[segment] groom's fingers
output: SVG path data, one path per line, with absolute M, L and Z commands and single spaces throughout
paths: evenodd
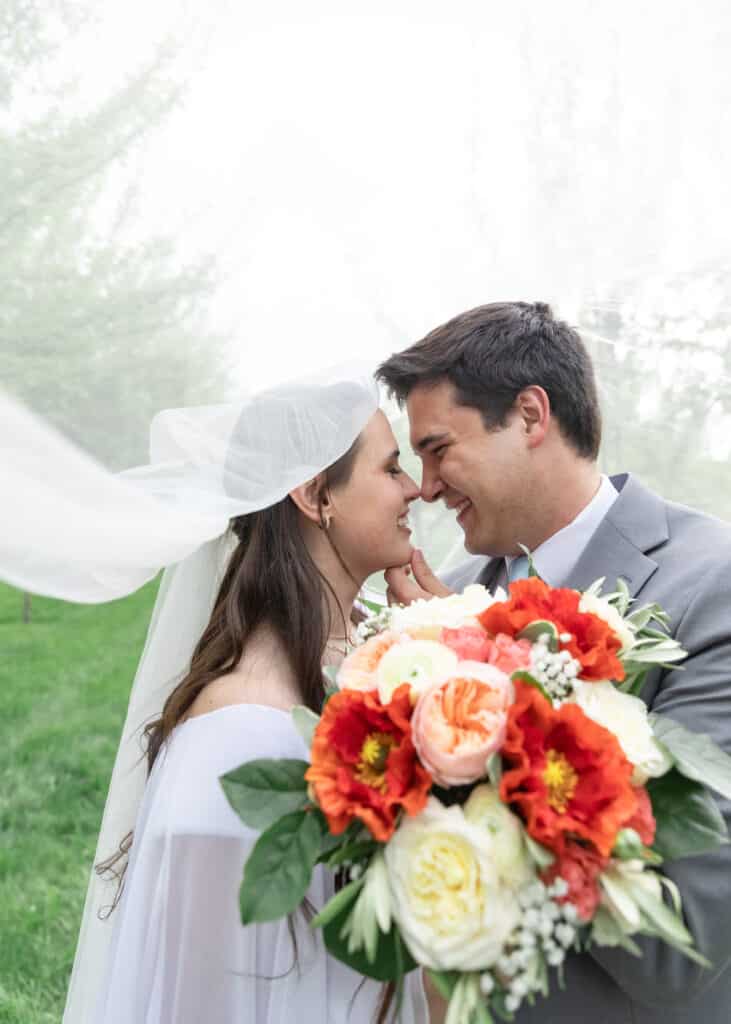
M 442 597 L 448 597 L 452 592 L 449 588 L 442 583 L 430 568 L 421 550 L 416 549 L 412 556 L 411 565 L 416 582 L 429 596 Z
M 421 587 L 410 574 L 411 570 L 410 566 L 389 568 L 385 573 L 385 578 L 387 585 L 387 590 L 386 594 L 389 605 L 394 604 L 400 604 L 407 605 L 418 599 L 428 598 L 434 595 Z

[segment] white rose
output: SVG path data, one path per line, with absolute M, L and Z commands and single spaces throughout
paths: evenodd
M 482 784 L 475 787 L 464 805 L 464 815 L 467 821 L 481 828 L 486 828 L 491 837 L 493 848 L 492 858 L 496 866 L 501 884 L 514 889 L 520 888 L 535 879 L 533 864 L 526 847 L 522 823 L 501 800 L 497 789 L 493 785 Z
M 494 856 L 494 845 L 489 831 L 467 821 L 460 806 L 445 807 L 432 796 L 420 815 L 404 820 L 384 850 L 392 898 L 392 910 L 405 943 L 416 960 L 423 965 L 438 970 L 482 970 L 492 965 L 500 956 L 506 939 L 520 921 L 520 908 L 514 892 L 501 883 Z
M 579 612 L 593 614 L 605 622 L 620 640 L 622 650 L 627 650 L 634 646 L 636 639 L 633 629 L 622 617 L 615 606 L 611 604 L 605 599 L 589 593 L 584 593 L 581 598 L 579 605 Z
M 632 779 L 633 785 L 644 785 L 648 778 L 663 776 L 672 766 L 671 760 L 655 739 L 648 718 L 648 708 L 641 699 L 621 692 L 610 682 L 578 682 L 576 686 L 574 700 L 588 717 L 614 734 L 627 758 L 635 768 Z
M 498 600 L 505 600 L 504 592 L 499 591 L 493 596 L 483 585 L 473 584 L 466 587 L 462 593 L 456 593 L 444 598 L 420 599 L 403 608 L 393 607 L 391 614 L 391 628 L 399 632 L 406 632 L 428 626 L 436 626 L 450 628 L 458 628 L 469 623 Z

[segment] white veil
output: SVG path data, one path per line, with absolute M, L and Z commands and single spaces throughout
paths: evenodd
M 133 827 L 146 776 L 142 739 L 143 726 L 160 712 L 166 698 L 187 667 L 194 647 L 205 627 L 233 542 L 228 520 L 272 505 L 345 454 L 378 407 L 378 391 L 369 368 L 362 366 L 340 367 L 312 378 L 295 381 L 225 406 L 167 410 L 152 421 L 150 464 L 113 476 L 14 401 L 0 397 L 4 429 L 0 443 L 0 474 L 8 500 L 4 503 L 0 548 L 0 576 L 26 589 L 78 601 L 104 601 L 131 592 L 166 566 L 132 691 L 97 844 L 96 863 L 114 853 Z M 103 877 L 92 871 L 64 1019 L 75 1024 L 89 1019 L 107 955 L 112 926 L 105 912 L 113 903 L 118 884 L 112 872 Z M 51 507 L 60 520 L 58 530 L 43 529 Z

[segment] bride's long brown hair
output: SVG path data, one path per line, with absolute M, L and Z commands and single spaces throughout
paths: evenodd
M 273 629 L 289 659 L 303 703 L 319 714 L 324 698 L 322 663 L 325 643 L 333 628 L 330 607 L 339 605 L 334 589 L 315 563 L 302 535 L 299 511 L 289 495 L 271 507 L 233 519 L 230 526 L 238 540 L 225 571 L 208 624 L 194 650 L 188 672 L 168 696 L 160 716 L 145 727 L 147 765 L 149 774 L 162 746 L 208 684 L 236 667 L 256 629 L 265 624 Z M 325 470 L 318 497 L 320 522 L 340 563 L 349 572 L 326 529 L 322 503 L 332 490 L 349 483 L 360 442 L 358 438 L 346 453 Z M 111 911 L 120 899 L 132 836 L 131 832 L 121 843 L 117 854 L 95 866 L 99 874 L 112 873 L 120 881 Z M 376 1024 L 385 1024 L 393 997 L 393 986 L 387 985 L 379 1009 Z M 341 610 L 343 636 L 347 633 L 346 617 Z

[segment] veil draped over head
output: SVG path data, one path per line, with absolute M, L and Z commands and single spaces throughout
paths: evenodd
M 368 366 L 353 365 L 282 385 L 229 405 L 167 410 L 158 414 L 151 425 L 150 465 L 113 475 L 15 402 L 0 395 L 0 410 L 5 428 L 0 443 L 0 473 L 4 496 L 0 537 L 0 577 L 27 590 L 82 602 L 106 601 L 132 592 L 166 566 L 134 683 L 105 808 L 95 863 L 110 856 L 133 828 L 146 777 L 142 733 L 145 724 L 159 714 L 168 695 L 188 668 L 192 652 L 207 622 L 225 565 L 235 542 L 228 527 L 230 519 L 271 506 L 345 454 L 378 407 L 378 391 Z M 105 913 L 114 901 L 118 881 L 92 872 L 64 1019 L 75 1022 L 90 1019 L 113 928 Z

